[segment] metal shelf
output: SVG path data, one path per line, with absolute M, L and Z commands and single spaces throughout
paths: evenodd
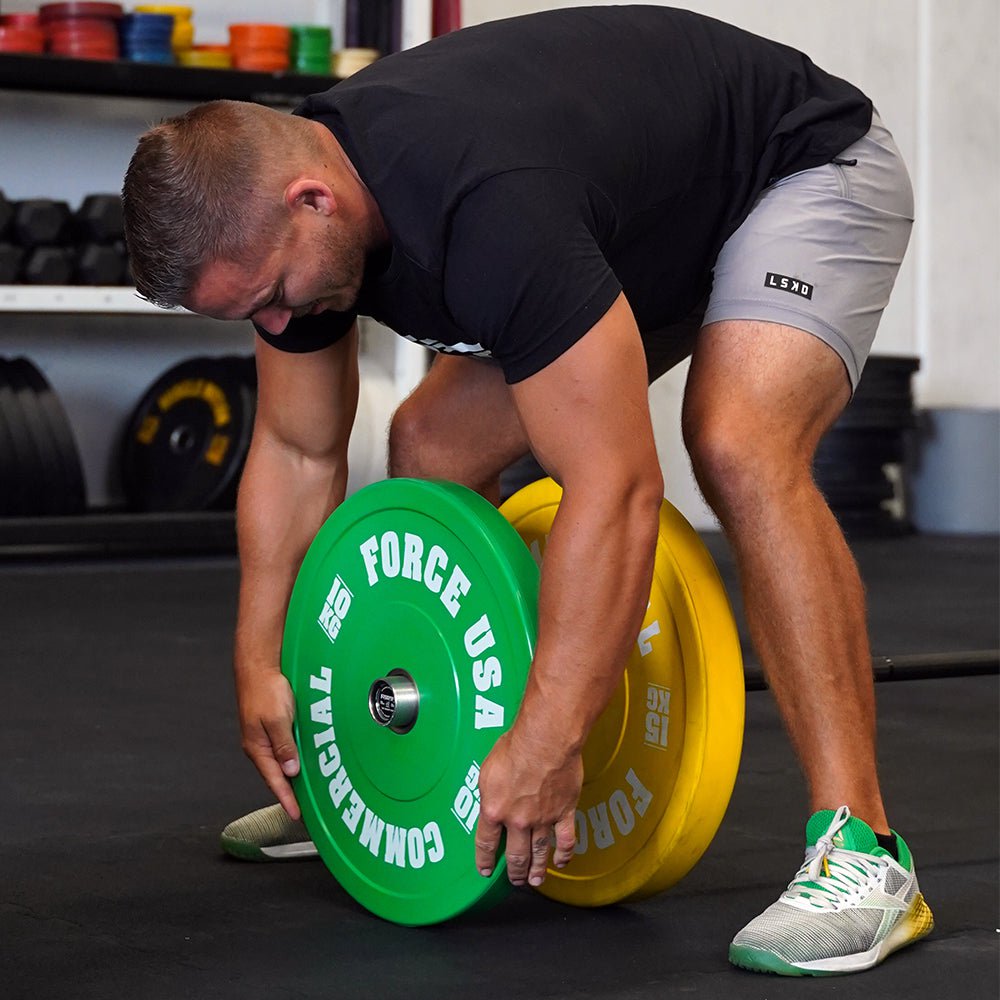
M 124 511 L 92 511 L 79 516 L 0 518 L 0 563 L 16 559 L 36 560 L 41 557 L 63 558 L 76 556 L 105 557 L 111 556 L 211 554 L 233 555 L 236 551 L 235 515 L 233 511 L 158 513 L 136 513 Z
M 269 105 L 293 105 L 309 94 L 329 89 L 339 80 L 332 76 L 285 73 L 268 73 L 149 64 L 124 60 L 106 61 L 89 60 L 50 55 L 0 54 L 0 88 L 62 93 L 187 101 L 204 101 L 216 99 L 244 100 Z
M 53 313 L 103 313 L 138 314 L 168 316 L 193 316 L 194 314 L 182 309 L 166 311 L 137 296 L 135 288 L 123 286 L 57 286 L 35 285 L 0 285 L 0 312 Z

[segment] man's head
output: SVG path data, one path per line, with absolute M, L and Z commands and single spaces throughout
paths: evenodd
M 354 303 L 376 230 L 371 211 L 374 204 L 330 133 L 315 123 L 253 104 L 216 100 L 154 127 L 141 137 L 125 177 L 123 192 L 126 237 L 137 290 L 152 302 L 168 308 L 183 305 L 203 314 L 225 319 L 252 318 L 278 333 L 292 315 L 349 307 Z

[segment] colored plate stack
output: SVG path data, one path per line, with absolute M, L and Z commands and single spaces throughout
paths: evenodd
M 174 29 L 174 17 L 168 14 L 146 13 L 134 13 L 123 18 L 121 26 L 121 44 L 123 57 L 133 61 L 162 64 L 172 64 L 174 60 L 172 45 L 172 37 Z
M 295 72 L 306 74 L 326 75 L 330 73 L 331 63 L 332 33 L 329 27 L 310 25 L 292 25 L 291 30 L 291 65 Z
M 193 8 L 185 6 L 152 4 L 135 6 L 135 13 L 167 15 L 173 18 L 173 26 L 171 36 L 171 46 L 175 56 L 192 48 L 194 36 L 194 27 L 192 22 Z
M 0 358 L 0 516 L 21 516 L 64 515 L 81 513 L 85 506 L 84 478 L 74 437 L 65 413 L 56 395 L 41 372 L 25 357 L 10 359 Z
M 193 45 L 188 49 L 176 52 L 178 63 L 184 66 L 193 67 L 219 69 L 229 69 L 232 65 L 232 59 L 229 46 L 223 45 L 204 44 L 202 45 Z
M 39 9 L 39 20 L 45 35 L 47 51 L 52 54 L 84 59 L 109 60 L 118 59 L 119 53 L 118 22 L 122 19 L 123 9 L 119 4 L 95 2 L 68 2 L 42 5 Z
M 37 15 L 30 13 L 15 13 L 17 14 L 0 15 L 0 53 L 28 53 L 39 54 L 44 52 L 44 36 Z
M 289 53 L 291 33 L 288 27 L 275 24 L 233 24 L 229 26 L 230 42 L 233 66 L 238 69 L 261 72 L 283 72 L 289 68 Z

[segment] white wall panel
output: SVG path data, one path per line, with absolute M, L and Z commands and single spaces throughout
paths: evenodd
M 880 353 L 920 353 L 924 365 L 916 384 L 922 405 L 992 407 L 1000 405 L 1000 61 L 1000 4 L 993 0 L 695 0 L 686 6 L 804 49 L 820 65 L 855 82 L 873 97 L 911 167 L 920 213 L 910 251 L 875 345 Z M 150 123 L 182 109 L 186 105 L 0 92 L 0 188 L 13 198 L 60 194 L 74 203 L 91 191 L 117 189 L 137 135 Z M 697 524 L 711 522 L 687 474 L 678 429 L 683 370 L 652 389 L 654 416 L 671 496 Z M 228 22 L 275 19 L 274 0 L 245 0 L 237 13 L 219 0 L 207 0 L 196 7 L 195 23 L 198 41 L 223 41 Z M 464 0 L 465 24 L 578 3 L 523 0 Z M 284 22 L 338 20 L 341 0 L 286 0 L 278 18 Z M 13 0 L 4 10 L 34 10 L 31 0 Z

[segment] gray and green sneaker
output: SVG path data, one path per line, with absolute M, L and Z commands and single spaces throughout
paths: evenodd
M 843 806 L 835 812 L 828 810 L 815 813 L 807 823 L 805 862 L 780 898 L 738 933 L 729 948 L 729 962 L 747 970 L 795 976 L 821 976 L 863 971 L 876 965 L 894 951 L 927 935 L 933 928 L 933 916 L 920 891 L 909 847 L 895 831 L 899 862 L 879 845 L 872 829 Z
M 268 861 L 299 859 L 318 857 L 318 853 L 302 821 L 292 821 L 279 803 L 254 811 L 229 823 L 221 833 L 221 846 L 225 852 L 241 860 Z

